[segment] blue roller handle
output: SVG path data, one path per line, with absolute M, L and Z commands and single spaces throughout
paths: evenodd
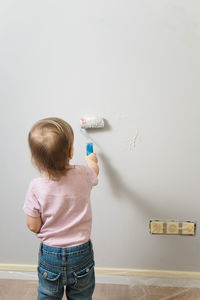
M 87 143 L 86 148 L 86 150 L 87 156 L 91 154 L 92 152 L 93 154 L 93 143 Z

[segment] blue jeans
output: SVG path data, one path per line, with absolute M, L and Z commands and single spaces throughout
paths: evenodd
M 93 249 L 91 241 L 84 244 L 72 247 L 66 248 L 61 248 L 51 247 L 41 243 L 39 252 L 38 275 L 39 282 L 38 289 L 38 300 L 48 300 L 52 299 L 56 300 L 61 300 L 63 296 L 64 292 L 64 286 L 66 286 L 66 296 L 68 300 L 91 300 L 95 288 L 94 259 Z

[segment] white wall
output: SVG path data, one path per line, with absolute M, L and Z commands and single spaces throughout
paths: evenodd
M 43 117 L 54 116 L 64 118 L 73 126 L 75 134 L 75 155 L 72 163 L 84 164 L 85 139 L 79 132 L 79 117 L 97 112 L 108 121 L 105 130 L 91 133 L 91 137 L 96 141 L 95 150 L 99 157 L 100 167 L 99 186 L 92 191 L 93 216 L 94 220 L 92 236 L 96 255 L 96 266 L 103 267 L 185 270 L 200 271 L 200 238 L 199 234 L 200 196 L 200 83 L 200 2 L 192 0 L 131 0 L 104 0 L 98 1 L 90 0 L 58 1 L 46 0 L 3 0 L 0 5 L 0 89 L 1 115 L 0 119 L 1 131 L 1 190 L 0 229 L 1 234 L 0 263 L 37 263 L 38 240 L 26 229 L 25 218 L 22 208 L 27 187 L 31 178 L 37 176 L 37 172 L 31 167 L 27 138 L 28 131 L 35 121 Z M 197 221 L 197 233 L 195 237 L 168 236 L 150 236 L 149 231 L 149 219 L 168 219 Z

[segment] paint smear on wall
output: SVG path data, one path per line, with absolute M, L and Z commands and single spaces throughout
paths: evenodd
M 133 151 L 136 147 L 136 143 L 138 138 L 139 133 L 137 128 L 136 134 L 133 136 L 134 137 L 128 139 L 128 145 L 129 151 Z

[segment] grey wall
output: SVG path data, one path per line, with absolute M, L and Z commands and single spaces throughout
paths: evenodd
M 92 236 L 96 255 L 96 266 L 103 267 L 185 270 L 200 271 L 200 229 L 199 225 L 200 205 L 200 83 L 200 1 L 175 0 L 151 1 L 138 0 L 96 1 L 9 0 L 0 3 L 0 89 L 1 115 L 0 119 L 1 131 L 1 190 L 0 229 L 1 236 L 0 253 L 0 263 L 37 263 L 38 239 L 26 229 L 25 218 L 22 208 L 27 187 L 31 179 L 39 174 L 31 165 L 27 139 L 28 130 L 36 120 L 50 116 L 57 116 L 65 119 L 73 126 L 75 134 L 75 152 L 73 163 L 83 164 L 86 138 L 80 134 L 79 117 L 96 113 L 103 116 L 108 122 L 104 131 L 92 131 L 91 136 L 96 142 L 95 150 L 99 157 L 100 170 L 99 185 L 92 192 L 93 217 L 94 219 Z M 189 220 L 197 222 L 197 233 L 195 237 L 168 236 L 150 236 L 149 231 L 149 219 Z

